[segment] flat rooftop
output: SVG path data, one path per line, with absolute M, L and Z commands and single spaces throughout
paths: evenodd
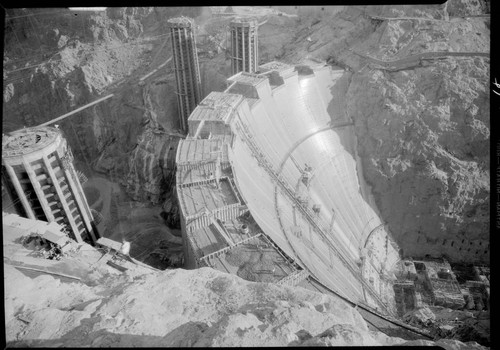
M 230 23 L 231 26 L 242 27 L 253 27 L 258 26 L 258 22 L 256 19 L 252 18 L 251 18 L 238 17 L 233 20 Z
M 221 163 L 226 164 L 229 162 L 226 142 L 229 142 L 229 138 L 212 138 L 210 139 L 190 139 L 180 140 L 176 157 L 176 164 L 178 165 L 176 177 L 178 184 L 185 184 L 207 180 L 210 176 L 209 166 L 213 167 L 218 157 Z M 231 176 L 231 170 L 221 166 L 221 176 Z
M 177 18 L 172 18 L 167 21 L 169 27 L 191 27 L 194 21 L 191 19 L 187 17 L 175 17 Z
M 202 257 L 234 244 L 247 240 L 261 232 L 260 229 L 253 219 L 245 218 L 245 215 L 242 215 L 237 218 L 219 223 L 218 225 L 223 232 L 220 232 L 214 223 L 212 223 L 208 226 L 196 229 L 190 234 L 194 244 L 196 253 L 199 257 Z M 244 223 L 247 227 L 248 231 L 244 232 L 240 229 Z
M 222 141 L 217 139 L 181 139 L 179 143 L 176 163 L 177 162 L 178 166 L 186 163 L 193 164 L 204 161 L 216 161 L 218 156 L 222 149 Z
M 2 137 L 2 158 L 27 154 L 40 150 L 53 143 L 58 139 L 62 137 L 61 131 L 59 129 L 51 127 L 34 127 L 32 128 L 24 128 L 7 134 Z
M 210 121 L 220 121 L 227 122 L 234 110 L 243 98 L 241 95 L 224 92 L 216 92 L 212 92 L 201 101 L 191 114 L 189 118 L 192 121 L 196 120 L 203 121 L 201 120 Z
M 216 183 L 200 184 L 188 187 L 183 187 L 181 190 L 182 201 L 186 208 L 186 215 L 192 215 L 206 208 L 209 211 L 229 205 L 239 203 L 238 199 L 228 180 L 224 179 L 221 179 L 220 184 L 220 188 L 217 188 Z
M 208 180 L 210 177 L 210 171 L 201 165 L 200 167 L 180 169 L 177 170 L 176 179 L 178 184 L 184 185 L 197 182 L 200 182 L 204 180 Z M 230 168 L 225 168 L 221 170 L 221 177 L 227 177 L 231 176 L 231 172 Z
M 195 254 L 200 257 L 210 254 L 224 248 L 228 246 L 227 242 L 217 229 L 214 224 L 209 224 L 211 225 L 205 227 L 194 230 L 191 234 L 193 239 L 194 245 Z
M 272 71 L 282 72 L 287 71 L 291 71 L 295 70 L 295 67 L 291 65 L 282 62 L 276 61 L 272 61 L 265 64 L 259 66 L 259 71 L 262 73 Z
M 248 73 L 244 72 L 240 72 L 227 79 L 227 81 L 231 82 L 235 82 L 246 85 L 255 86 L 267 80 L 268 79 L 266 76 L 255 74 Z

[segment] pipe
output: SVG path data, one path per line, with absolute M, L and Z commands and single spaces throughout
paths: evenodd
M 97 100 L 90 103 L 70 112 L 63 115 L 57 118 L 51 120 L 47 122 L 41 124 L 35 127 L 41 127 L 46 126 L 63 119 L 78 112 L 89 107 L 105 100 L 114 96 L 114 94 L 110 94 Z
M 59 273 L 44 270 L 28 267 L 15 265 L 14 267 L 19 269 L 23 269 L 40 272 L 48 274 L 50 274 L 62 277 L 73 279 L 80 281 L 81 281 L 81 278 Z

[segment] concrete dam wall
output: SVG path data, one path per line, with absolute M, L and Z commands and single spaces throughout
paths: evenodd
M 185 238 L 188 267 L 200 266 L 203 256 L 216 253 L 218 249 L 229 249 L 241 239 L 229 232 L 229 228 L 237 226 L 239 217 L 250 214 L 256 224 L 255 233 L 263 233 L 302 270 L 329 288 L 352 301 L 364 303 L 387 311 L 392 302 L 391 270 L 399 259 L 397 246 L 390 238 L 369 197 L 369 192 L 360 176 L 355 148 L 356 142 L 351 121 L 343 111 L 342 89 L 345 92 L 346 72 L 319 65 L 290 66 L 276 61 L 260 67 L 259 74 L 240 73 L 228 79 L 228 87 L 224 93 L 212 92 L 200 103 L 189 118 L 189 136 L 180 142 L 177 154 L 177 191 L 181 212 L 181 222 Z

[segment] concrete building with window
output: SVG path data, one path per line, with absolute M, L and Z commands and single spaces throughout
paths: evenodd
M 26 128 L 4 135 L 2 141 L 2 170 L 3 182 L 15 208 L 17 213 L 23 217 L 50 222 L 55 222 L 63 226 L 70 237 L 78 242 L 94 243 L 98 237 L 98 234 L 93 221 L 93 217 L 82 188 L 78 173 L 73 166 L 73 155 L 60 129 L 49 127 L 39 127 L 37 128 Z

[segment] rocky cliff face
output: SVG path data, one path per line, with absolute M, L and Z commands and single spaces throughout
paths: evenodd
M 429 66 L 396 72 L 375 71 L 356 75 L 349 90 L 351 114 L 356 121 L 359 146 L 366 178 L 371 185 L 380 210 L 406 254 L 422 256 L 428 254 L 438 256 L 444 253 L 452 260 L 489 261 L 489 95 L 488 88 L 489 64 L 482 58 L 466 58 L 435 63 Z
M 149 8 L 109 8 L 103 13 L 73 13 L 69 11 L 46 11 L 34 9 L 25 9 L 7 14 L 14 18 L 6 22 L 6 46 L 4 62 L 4 131 L 12 131 L 24 126 L 33 126 L 45 122 L 110 93 L 114 94 L 113 98 L 76 114 L 58 123 L 65 133 L 78 161 L 89 165 L 102 172 L 112 175 L 124 185 L 128 184 L 131 194 L 138 199 L 136 193 L 146 191 L 142 198 L 156 198 L 163 180 L 159 175 L 164 170 L 158 167 L 158 161 L 150 170 L 146 166 L 144 175 L 134 170 L 144 165 L 145 158 L 137 157 L 137 150 L 147 150 L 149 145 L 137 145 L 149 138 L 141 133 L 161 128 L 168 131 L 176 129 L 177 109 L 175 96 L 172 92 L 175 79 L 173 73 L 165 68 L 139 84 L 139 79 L 166 61 L 170 54 L 170 44 L 166 40 L 166 18 L 177 15 L 195 16 L 200 12 L 199 8 Z M 149 184 L 140 183 L 144 179 L 151 180 Z M 141 163 L 135 164 L 136 158 Z
M 302 18 L 293 38 L 285 46 L 284 60 L 294 61 L 302 57 L 316 57 L 353 71 L 352 79 L 345 100 L 345 110 L 354 120 L 365 180 L 372 187 L 378 208 L 397 242 L 406 256 L 446 256 L 451 260 L 489 262 L 489 144 L 490 140 L 489 119 L 489 69 L 490 20 L 488 3 L 480 1 L 453 0 L 441 5 L 427 6 L 381 6 L 349 7 L 332 17 L 314 18 Z M 453 52 L 449 55 L 426 54 L 430 52 Z
M 7 131 L 16 129 L 23 126 L 32 126 L 50 120 L 89 102 L 110 91 L 113 83 L 129 76 L 146 61 L 147 50 L 151 51 L 151 43 L 136 43 L 144 28 L 142 21 L 154 15 L 152 8 L 122 9 L 116 8 L 100 14 L 72 13 L 68 11 L 36 16 L 30 22 L 13 19 L 7 22 L 6 38 L 12 39 L 6 44 L 4 80 L 8 87 L 11 83 L 13 93 L 7 93 L 4 85 L 4 102 L 3 112 L 8 125 Z M 64 131 L 77 159 L 90 163 L 100 155 L 109 144 L 117 143 L 121 151 L 127 151 L 134 143 L 143 115 L 125 105 L 134 101 L 134 87 L 122 90 L 118 97 L 119 103 L 109 100 L 92 108 L 87 109 L 59 123 Z M 23 14 L 11 12 L 10 16 L 25 15 L 28 20 L 37 10 L 26 9 Z M 37 49 L 39 55 L 21 55 L 30 46 Z M 17 43 L 11 40 L 16 37 L 20 40 Z
M 356 122 L 356 131 L 366 179 L 372 187 L 379 208 L 390 229 L 406 255 L 421 256 L 428 254 L 435 256 L 444 255 L 455 261 L 489 261 L 489 144 L 490 140 L 489 119 L 489 58 L 478 55 L 461 57 L 444 57 L 434 60 L 421 60 L 415 63 L 405 62 L 387 69 L 381 69 L 373 62 L 353 76 L 348 95 L 348 110 Z M 455 18 L 452 22 L 404 20 L 387 22 L 379 39 L 381 50 L 370 53 L 372 57 L 395 60 L 419 53 L 437 51 L 489 53 L 489 19 L 466 20 Z M 443 17 L 451 17 L 457 10 L 447 13 L 445 8 Z M 412 16 L 400 9 L 396 16 Z M 448 9 L 456 8 L 456 2 L 449 2 Z M 468 15 L 476 14 L 472 10 Z
M 131 271 L 119 276 L 100 277 L 98 282 L 89 280 L 88 285 L 62 283 L 47 275 L 38 277 L 32 280 L 11 266 L 5 265 L 7 342 L 14 347 L 36 346 L 49 347 L 56 346 L 71 347 L 82 346 L 103 347 L 132 346 L 136 347 L 239 346 L 331 345 L 335 346 L 415 344 L 440 345 L 447 349 L 484 349 L 475 342 L 465 344 L 455 340 L 441 340 L 437 343 L 421 341 L 407 342 L 399 338 L 391 338 L 382 333 L 370 331 L 360 314 L 350 306 L 332 297 L 303 289 L 279 286 L 272 284 L 247 282 L 236 276 L 222 273 L 209 268 L 188 271 L 180 269 L 148 274 L 138 274 Z

